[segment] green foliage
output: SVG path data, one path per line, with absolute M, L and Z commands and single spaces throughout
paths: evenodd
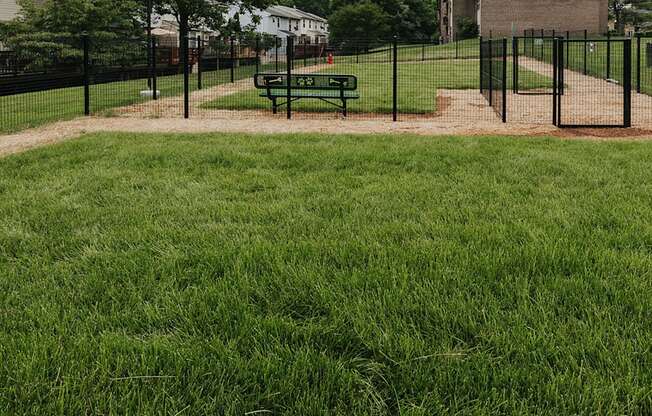
M 402 40 L 429 39 L 434 39 L 437 32 L 437 0 L 334 0 L 330 1 L 310 0 L 282 0 L 282 4 L 295 7 L 323 16 L 336 16 L 341 9 L 366 3 L 371 3 L 379 7 L 383 12 L 382 22 L 389 25 L 391 35 L 398 35 Z M 328 20 L 331 25 L 331 33 L 337 38 L 344 38 L 355 29 L 347 28 L 342 32 L 339 26 L 333 27 L 332 21 Z M 373 22 L 372 18 L 377 16 L 370 16 L 369 20 Z M 376 34 L 375 30 L 372 35 Z
M 347 5 L 340 8 L 332 14 L 329 20 L 329 24 L 331 33 L 331 41 L 334 43 L 342 43 L 346 42 L 358 44 L 363 42 L 387 39 L 391 34 L 390 16 L 378 5 L 368 1 L 365 2 Z
M 134 39 L 143 36 L 139 15 L 140 5 L 137 0 L 125 0 L 118 2 L 111 0 L 68 0 L 64 1 L 46 0 L 37 6 L 33 0 L 19 0 L 21 11 L 19 16 L 14 20 L 0 25 L 0 33 L 5 46 L 15 51 L 19 59 L 28 63 L 28 68 L 79 61 L 82 55 L 81 35 L 85 33 L 107 52 L 122 48 L 121 39 Z
M 226 12 L 231 4 L 239 4 L 241 12 L 250 11 L 254 9 L 263 9 L 270 5 L 271 0 L 226 0 L 218 2 L 211 0 L 155 0 L 155 8 L 158 13 L 163 14 L 171 14 L 176 16 L 180 26 L 181 35 L 184 36 L 191 28 L 207 28 L 218 31 L 233 29 L 228 27 L 229 22 L 226 17 Z
M 456 21 L 457 29 L 457 34 L 458 38 L 455 40 L 459 40 L 472 39 L 478 37 L 479 33 L 479 27 L 477 23 L 472 19 L 468 17 L 462 16 L 458 16 Z
M 629 1 L 621 0 L 609 0 L 609 6 L 610 18 L 614 19 L 616 23 L 616 34 L 620 34 L 624 33 L 625 25 L 630 24 L 634 25 L 639 31 L 648 31 L 652 29 L 652 2 L 648 0 L 633 0 Z

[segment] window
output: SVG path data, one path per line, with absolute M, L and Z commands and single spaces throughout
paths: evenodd
M 305 24 L 305 19 L 303 22 L 303 27 L 305 30 L 306 25 Z

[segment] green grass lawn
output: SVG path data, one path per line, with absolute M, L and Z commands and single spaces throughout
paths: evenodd
M 403 62 L 398 65 L 399 112 L 406 114 L 426 114 L 435 112 L 437 108 L 437 89 L 479 89 L 479 61 L 450 61 Z M 392 113 L 392 63 L 376 63 L 354 64 L 346 62 L 340 63 L 336 61 L 336 65 L 324 68 L 320 73 L 352 74 L 358 76 L 358 90 L 361 99 L 349 102 L 349 110 L 353 113 L 374 113 L 387 114 Z M 252 89 L 235 94 L 222 97 L 202 105 L 207 109 L 271 109 L 271 103 L 266 97 L 260 97 L 261 90 Z M 552 86 L 552 80 L 541 75 L 522 69 L 521 73 L 528 81 L 521 83 L 523 89 L 528 89 Z M 335 108 L 316 100 L 301 100 L 293 103 L 293 109 L 298 111 L 321 112 L 333 112 Z M 512 69 L 511 64 L 508 68 L 509 89 L 511 87 L 511 73 Z
M 652 169 L 652 143 L 565 141 L 555 139 L 443 138 L 400 136 L 289 136 L 96 134 L 71 142 L 0 159 L 0 414 L 379 415 L 491 414 L 499 415 L 646 414 L 652 413 Z
M 50 122 L 75 118 L 84 115 L 84 98 L 83 87 L 78 87 L 9 96 L 0 97 L 0 133 L 8 133 L 27 128 L 39 126 Z M 91 86 L 91 111 L 95 114 L 104 114 L 114 108 L 146 102 L 150 99 L 141 97 L 140 92 L 147 89 L 147 79 L 134 80 L 110 83 Z M 170 76 L 163 76 L 158 78 L 157 87 L 160 91 L 162 98 L 179 96 L 183 95 L 183 74 Z M 230 82 L 230 69 L 225 70 L 205 72 L 202 77 L 202 82 L 204 89 Z M 255 72 L 255 66 L 243 66 L 235 69 L 235 80 L 252 77 Z M 198 85 L 197 74 L 190 74 L 190 91 L 196 91 Z M 260 70 L 273 70 L 274 65 L 263 65 Z
M 417 43 L 409 44 L 398 44 L 398 56 L 399 60 L 408 61 L 430 60 L 434 59 L 479 58 L 480 49 L 479 39 L 470 39 L 438 45 L 426 44 L 421 45 Z M 370 59 L 374 54 L 384 56 L 391 56 L 391 43 L 371 50 Z

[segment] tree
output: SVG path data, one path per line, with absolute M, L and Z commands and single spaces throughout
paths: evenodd
M 652 3 L 648 0 L 633 0 L 629 1 L 621 0 L 609 0 L 609 8 L 610 16 L 616 23 L 616 29 L 618 33 L 622 34 L 626 24 L 632 24 L 638 27 L 645 26 L 649 27 L 652 21 Z
M 629 3 L 625 1 L 621 0 L 609 0 L 609 10 L 611 17 L 615 20 L 617 27 L 617 31 L 621 34 L 624 30 L 625 23 L 623 18 L 624 12 Z
M 263 9 L 269 6 L 271 0 L 223 0 L 219 2 L 212 0 L 155 0 L 154 7 L 157 12 L 161 14 L 171 14 L 175 16 L 179 25 L 179 32 L 181 48 L 181 56 L 185 56 L 187 43 L 183 40 L 187 38 L 191 29 L 206 29 L 219 32 L 223 35 L 231 35 L 242 30 L 236 15 L 236 19 L 229 21 L 227 18 L 227 13 L 231 5 L 239 4 L 239 12 L 252 12 L 256 9 Z
M 470 39 L 478 37 L 479 33 L 479 28 L 477 23 L 472 19 L 468 17 L 462 16 L 458 16 L 456 23 L 457 29 L 457 40 L 461 40 Z
M 358 43 L 374 41 L 385 40 L 391 35 L 390 19 L 386 12 L 378 5 L 368 1 L 362 3 L 347 5 L 340 8 L 331 15 L 329 22 L 331 33 L 331 41 L 334 43 Z
M 386 17 L 387 21 L 390 26 L 390 32 L 397 35 L 404 40 L 422 40 L 434 38 L 437 31 L 437 4 L 435 0 L 332 0 L 331 7 L 333 11 L 332 16 L 341 9 L 348 6 L 365 3 L 371 3 L 380 7 Z
M 0 33 L 4 44 L 17 53 L 18 59 L 33 67 L 79 61 L 82 55 L 80 36 L 85 33 L 91 36 L 96 45 L 102 45 L 105 53 L 120 48 L 120 39 L 132 39 L 142 35 L 142 30 L 138 15 L 133 12 L 141 7 L 137 0 L 123 0 L 119 2 L 112 0 L 48 0 L 38 5 L 32 0 L 18 0 L 20 15 L 12 21 L 0 25 Z

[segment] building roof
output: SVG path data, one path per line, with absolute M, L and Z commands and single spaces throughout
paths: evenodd
M 271 6 L 266 9 L 266 12 L 274 16 L 284 17 L 294 19 L 309 19 L 324 22 L 328 21 L 327 20 L 319 16 L 299 10 L 300 9 L 284 6 L 277 5 L 275 6 Z

